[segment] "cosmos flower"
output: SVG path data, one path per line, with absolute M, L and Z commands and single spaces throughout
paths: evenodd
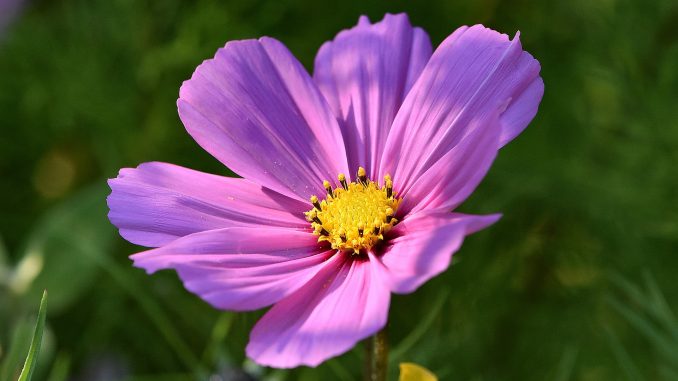
M 381 22 L 372 24 L 363 16 L 354 28 L 342 32 L 319 49 L 312 78 L 281 42 L 271 38 L 228 42 L 213 58 L 203 62 L 181 88 L 177 109 L 184 126 L 198 144 L 242 178 L 228 178 L 157 162 L 121 170 L 117 178 L 110 180 L 109 218 L 129 242 L 154 248 L 131 256 L 135 265 L 151 273 L 161 269 L 175 269 L 186 288 L 219 309 L 243 311 L 272 306 L 251 331 L 247 355 L 258 363 L 276 367 L 314 366 L 353 347 L 359 341 L 377 332 L 386 324 L 391 293 L 408 294 L 449 266 L 452 254 L 459 249 L 465 236 L 495 223 L 499 215 L 469 215 L 452 211 L 470 195 L 488 170 L 500 147 L 516 137 L 534 117 L 543 93 L 539 63 L 523 50 L 519 41 L 479 25 L 457 29 L 434 51 L 425 31 L 411 26 L 406 15 L 387 15 Z

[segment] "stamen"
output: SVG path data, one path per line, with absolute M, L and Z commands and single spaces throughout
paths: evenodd
M 305 213 L 306 216 L 306 220 L 310 222 L 314 220 L 314 218 L 317 218 L 317 213 L 315 209 L 313 209 L 310 211 Z
M 342 173 L 341 172 L 338 176 L 338 179 L 344 190 L 348 190 L 348 185 L 346 181 L 345 175 Z
M 347 238 L 346 239 L 346 234 L 343 228 L 340 228 L 338 234 L 339 232 L 339 236 L 342 241 L 342 242 L 346 242 Z
M 326 241 L 330 244 L 332 248 L 358 254 L 370 250 L 384 238 L 384 234 L 399 222 L 395 217 L 396 211 L 401 200 L 394 192 L 392 178 L 388 175 L 384 176 L 381 188 L 378 183 L 369 179 L 364 168 L 360 167 L 357 172 L 356 180 L 349 183 L 343 173 L 338 175 L 340 186 L 333 190 L 330 181 L 322 181 L 326 192 L 326 198 L 320 201 L 316 195 L 310 198 L 313 208 L 305 213 L 307 219 L 311 224 L 319 242 Z
M 357 176 L 359 180 L 359 182 L 365 186 L 367 185 L 367 180 L 366 171 L 363 167 L 359 167 L 357 174 Z
M 323 225 L 322 224 L 321 220 L 317 217 L 317 211 L 316 209 L 312 209 L 312 210 L 306 213 L 306 217 L 307 221 L 312 222 L 314 222 L 319 225 Z
M 386 178 L 385 181 L 386 193 L 388 198 L 392 198 L 393 194 L 393 186 L 392 181 L 390 178 Z
M 354 254 L 359 254 L 359 251 L 360 249 L 358 240 L 354 239 L 353 241 L 352 239 L 352 248 L 354 252 Z
M 386 222 L 389 223 L 393 219 L 394 211 L 393 209 L 389 208 L 387 209 L 386 210 Z
M 315 208 L 319 211 L 321 211 L 321 206 L 317 197 L 318 196 L 312 195 L 310 199 L 311 202 Z
M 329 181 L 325 180 L 323 181 L 323 185 L 328 195 L 328 196 L 332 197 L 333 195 L 333 193 L 331 185 Z

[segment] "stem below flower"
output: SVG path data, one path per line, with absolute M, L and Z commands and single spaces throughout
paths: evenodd
M 387 376 L 388 356 L 388 344 L 387 340 L 386 327 L 384 328 L 369 338 L 365 342 L 366 351 L 365 362 L 365 381 L 385 381 Z

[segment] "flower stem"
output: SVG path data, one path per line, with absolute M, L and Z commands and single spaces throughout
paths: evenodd
M 366 351 L 365 362 L 365 381 L 385 381 L 387 376 L 388 354 L 388 344 L 387 340 L 386 327 L 384 328 L 369 338 L 365 342 Z

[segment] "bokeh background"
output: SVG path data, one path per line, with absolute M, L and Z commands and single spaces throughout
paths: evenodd
M 365 14 L 378 21 L 385 12 L 408 12 L 413 23 L 427 29 L 435 45 L 460 25 L 482 23 L 511 35 L 520 29 L 524 47 L 541 62 L 546 91 L 539 113 L 525 133 L 502 150 L 491 172 L 463 209 L 474 213 L 504 212 L 502 221 L 468 239 L 449 270 L 411 295 L 393 297 L 390 328 L 392 380 L 399 361 L 414 361 L 431 369 L 443 380 L 678 380 L 678 201 L 678 4 L 675 0 L 461 1 L 374 1 L 352 2 L 286 1 L 0 0 L 0 237 L 0 380 L 12 380 L 25 356 L 42 289 L 49 290 L 47 331 L 36 379 L 43 380 L 352 380 L 361 378 L 362 346 L 317 368 L 282 371 L 261 368 L 243 358 L 249 331 L 261 312 L 238 314 L 217 311 L 184 290 L 173 271 L 150 276 L 132 266 L 126 256 L 142 249 L 126 243 L 106 219 L 106 179 L 116 176 L 118 169 L 156 159 L 218 174 L 230 173 L 194 143 L 180 124 L 175 104 L 180 85 L 203 59 L 210 58 L 225 41 L 269 35 L 282 40 L 310 70 L 317 47 Z

